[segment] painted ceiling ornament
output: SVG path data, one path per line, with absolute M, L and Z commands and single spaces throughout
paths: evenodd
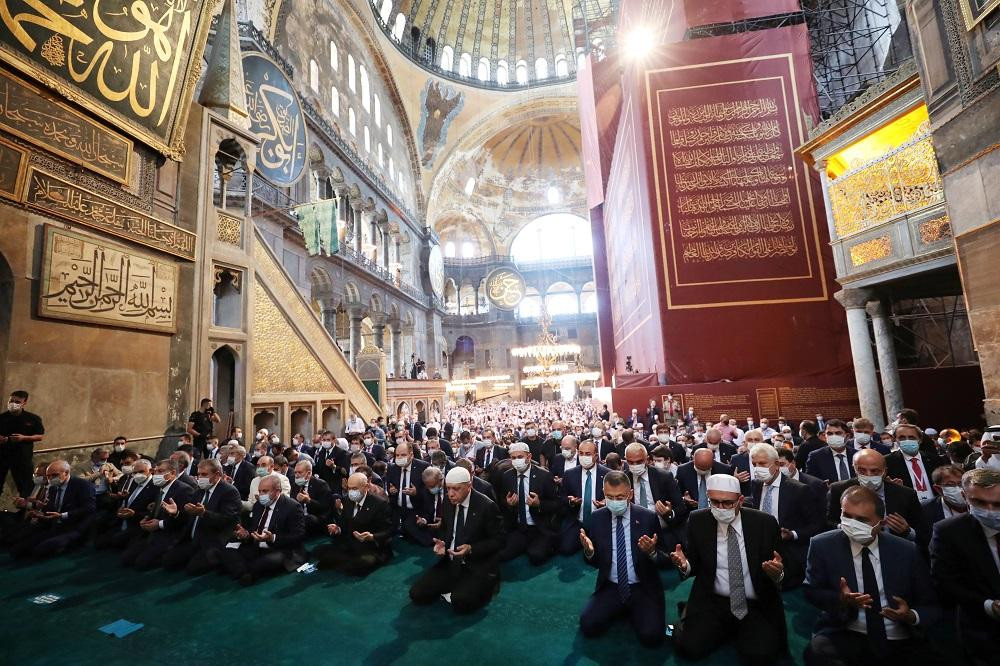
M 421 94 L 421 117 L 418 129 L 421 145 L 421 163 L 426 168 L 431 168 L 445 142 L 448 128 L 464 104 L 464 95 L 450 86 L 429 78 Z

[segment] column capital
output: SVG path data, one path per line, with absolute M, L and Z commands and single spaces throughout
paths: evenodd
M 369 317 L 372 322 L 373 327 L 379 327 L 384 328 L 388 320 L 388 315 L 383 312 L 369 312 Z
M 364 318 L 366 309 L 362 304 L 349 304 L 344 307 L 348 313 L 351 320 L 356 320 L 359 322 Z
M 844 288 L 834 294 L 834 298 L 846 309 L 860 309 L 865 308 L 868 302 L 874 298 L 872 290 L 864 288 Z
M 865 307 L 867 314 L 873 318 L 887 318 L 888 314 L 884 303 L 881 299 L 875 298 L 867 303 Z

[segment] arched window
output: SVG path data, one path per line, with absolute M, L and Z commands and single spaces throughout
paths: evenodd
M 394 160 L 392 156 L 390 155 L 388 159 L 388 173 L 390 174 L 394 173 Z
M 516 236 L 511 246 L 511 256 L 517 262 L 539 262 L 550 259 L 591 256 L 592 251 L 590 223 L 583 218 L 567 213 L 557 213 L 542 216 L 529 223 Z
M 444 256 L 448 258 L 454 258 L 456 255 L 456 247 L 454 242 L 448 240 L 444 247 Z
M 472 59 L 469 53 L 466 52 L 461 54 L 459 64 L 459 75 L 465 77 L 471 77 L 472 73 Z
M 379 13 L 381 19 L 384 24 L 388 24 L 392 8 L 392 0 L 382 0 L 381 7 Z
M 515 72 L 516 76 L 516 80 L 518 84 L 526 84 L 528 81 L 528 67 L 526 61 L 522 60 L 517 63 Z
M 476 250 L 475 246 L 472 242 L 468 241 L 464 241 L 462 244 L 462 258 L 473 258 L 476 254 Z
M 373 94 L 373 112 L 375 123 L 377 127 L 382 127 L 382 119 L 380 98 L 377 94 Z
M 319 93 L 319 67 L 315 60 L 311 59 L 309 64 L 310 78 L 310 86 L 314 92 Z
M 331 40 L 330 43 L 330 58 L 331 68 L 335 71 L 339 71 L 339 50 L 337 44 Z
M 476 313 L 476 290 L 469 284 L 465 284 L 460 288 L 459 295 L 459 315 L 470 315 Z
M 597 313 L 597 303 L 595 283 L 592 281 L 586 283 L 582 288 L 580 296 L 580 313 Z
M 496 82 L 500 85 L 507 85 L 509 82 L 509 71 L 508 64 L 505 60 L 501 60 L 497 63 L 496 76 Z
M 356 92 L 355 65 L 353 56 L 350 54 L 348 54 L 347 62 L 348 64 L 348 82 L 349 88 L 352 92 Z
M 574 314 L 578 313 L 578 301 L 576 293 L 572 286 L 564 282 L 557 282 L 549 287 L 546 293 L 545 300 L 546 308 L 549 314 L 553 315 L 568 314 Z
M 555 63 L 555 73 L 557 77 L 563 77 L 568 76 L 569 72 L 568 67 L 568 62 L 566 57 L 563 53 L 556 56 Z
M 335 116 L 339 117 L 340 113 L 340 103 L 339 92 L 335 85 L 331 89 L 331 111 Z
M 352 135 L 356 136 L 356 116 L 353 108 L 349 108 L 348 116 L 349 120 L 349 130 Z
M 405 28 L 406 19 L 403 13 L 398 13 L 396 16 L 394 25 L 392 31 L 392 36 L 395 41 L 400 42 Z
M 475 177 L 470 177 L 466 182 L 464 189 L 464 191 L 467 196 L 471 196 L 474 190 L 476 181 Z
M 454 53 L 453 49 L 450 45 L 446 45 L 442 50 L 441 62 L 440 65 L 443 70 L 452 71 L 454 66 Z
M 387 124 L 386 129 L 387 143 L 389 147 L 393 147 L 393 133 L 392 126 Z
M 365 151 L 369 153 L 371 152 L 371 140 L 369 127 L 365 124 L 363 134 Z
M 380 142 L 377 146 L 377 157 L 380 168 L 384 168 L 384 156 L 383 147 Z
M 490 80 L 491 72 L 490 62 L 487 58 L 483 57 L 480 60 L 478 65 L 477 78 L 481 81 L 485 82 Z
M 370 90 L 369 80 L 367 70 L 363 64 L 359 66 L 360 72 L 361 96 L 363 108 L 367 111 L 371 111 Z
M 548 78 L 548 63 L 546 59 L 542 58 L 538 58 L 535 63 L 535 76 L 536 80 Z
M 541 308 L 541 299 L 537 290 L 532 287 L 528 287 L 518 307 L 518 316 L 522 319 L 534 319 L 539 316 Z

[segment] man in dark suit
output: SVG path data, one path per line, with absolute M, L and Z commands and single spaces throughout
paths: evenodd
M 249 500 L 249 491 L 251 483 L 255 475 L 255 466 L 245 459 L 246 449 L 241 445 L 227 447 L 224 465 L 225 480 L 235 486 L 240 494 L 242 500 Z
M 246 514 L 220 555 L 223 567 L 230 575 L 242 585 L 249 585 L 264 576 L 283 571 L 291 572 L 298 568 L 305 560 L 303 541 L 305 537 L 304 514 L 299 504 L 282 493 L 278 477 L 270 476 L 260 479 L 258 499 L 250 513 Z
M 421 482 L 421 473 L 428 467 L 429 463 L 414 458 L 408 443 L 403 442 L 396 446 L 394 456 L 394 463 L 387 468 L 388 497 L 393 513 L 395 525 L 399 526 L 408 521 L 414 521 L 416 517 L 415 499 L 417 492 L 417 487 Z
M 716 428 L 710 428 L 706 433 L 704 440 L 701 444 L 696 445 L 692 450 L 692 454 L 698 450 L 703 449 L 709 449 L 713 454 L 714 460 L 723 464 L 729 465 L 732 457 L 737 454 L 738 450 L 736 445 L 723 441 L 723 433 Z
M 828 422 L 826 431 L 827 445 L 814 450 L 807 456 L 804 468 L 807 473 L 830 483 L 847 480 L 855 476 L 855 472 L 851 464 L 855 451 L 847 445 L 845 427 L 842 421 L 833 419 Z M 801 446 L 799 453 L 796 457 L 796 463 L 802 469 L 801 461 Z
M 932 475 L 933 488 L 936 495 L 935 500 L 921 505 L 924 515 L 924 522 L 928 535 L 935 524 L 945 519 L 964 514 L 968 512 L 968 503 L 962 491 L 961 482 L 965 470 L 962 465 L 954 464 L 946 464 L 936 468 Z
M 665 604 L 664 591 L 656 564 L 659 559 L 667 559 L 657 548 L 660 525 L 656 513 L 631 502 L 633 493 L 627 476 L 623 472 L 609 471 L 604 477 L 603 484 L 607 505 L 594 512 L 590 530 L 580 529 L 578 533 L 586 562 L 598 569 L 595 590 L 580 615 L 581 632 L 589 638 L 607 631 L 616 617 L 627 613 L 641 645 L 648 647 L 659 645 L 665 637 Z
M 124 496 L 115 508 L 114 519 L 95 535 L 94 543 L 96 548 L 101 549 L 110 548 L 123 549 L 135 538 L 141 534 L 140 522 L 147 517 L 149 507 L 158 499 L 158 490 L 151 480 L 151 464 L 146 459 L 137 459 L 132 464 L 132 470 L 127 485 L 123 486 Z
M 921 629 L 936 625 L 940 614 L 927 565 L 915 544 L 879 530 L 885 507 L 875 492 L 862 486 L 853 486 L 842 494 L 840 528 L 813 537 L 809 546 L 805 595 L 808 601 L 821 611 L 813 636 L 805 652 L 805 663 L 811 665 L 888 663 L 892 660 L 921 664 L 941 663 L 941 657 L 932 654 Z
M 425 547 L 433 545 L 433 538 L 439 535 L 445 501 L 444 496 L 444 473 L 439 467 L 432 465 L 425 469 L 421 475 L 421 482 L 418 487 L 414 502 L 415 512 L 412 520 L 405 521 L 402 525 L 404 532 L 411 540 Z
M 502 479 L 504 472 L 511 467 L 509 458 L 499 461 L 493 466 L 493 470 L 487 475 L 480 477 L 474 475 L 474 462 L 465 458 L 457 461 L 453 467 L 463 467 L 473 475 L 473 490 L 484 494 L 499 505 L 497 494 L 493 481 Z M 446 477 L 451 468 L 444 472 Z
M 711 475 L 718 474 L 732 474 L 732 468 L 728 465 L 715 461 L 713 452 L 709 449 L 704 448 L 693 452 L 691 461 L 678 467 L 676 479 L 679 491 L 686 506 L 690 510 L 708 507 L 707 482 Z
M 188 503 L 192 495 L 191 487 L 177 481 L 178 465 L 176 460 L 166 459 L 156 463 L 150 482 L 155 490 L 155 494 L 152 500 L 146 507 L 146 516 L 139 521 L 140 532 L 135 535 L 126 547 L 121 560 L 124 566 L 133 566 L 142 572 L 161 565 L 163 555 L 178 541 L 188 523 L 188 515 L 175 509 Z M 168 505 L 174 509 L 172 513 L 167 510 Z
M 780 541 L 779 526 L 772 516 L 756 510 L 743 507 L 744 500 L 738 479 L 730 475 L 716 473 L 707 480 L 711 510 L 696 510 L 688 516 L 688 548 L 678 545 L 670 556 L 684 578 L 694 576 L 695 580 L 675 635 L 675 646 L 679 655 L 694 660 L 706 657 L 728 639 L 734 641 L 741 661 L 750 664 L 772 664 L 787 651 L 787 636 L 780 587 L 784 573 L 782 560 L 778 552 Z
M 192 469 L 196 470 L 193 460 L 193 456 L 183 450 L 179 450 L 170 454 L 170 459 L 176 460 L 178 467 L 178 472 L 177 481 L 189 486 L 194 491 L 198 491 L 198 484 L 194 476 L 190 473 Z
M 798 448 L 796 454 L 796 463 L 799 469 L 806 470 L 808 458 L 813 452 L 822 448 L 827 445 L 819 438 L 820 429 L 814 421 L 805 420 L 800 423 L 799 432 L 801 439 L 798 443 Z M 793 446 L 795 443 L 795 439 L 793 435 Z
M 830 527 L 836 527 L 840 521 L 840 497 L 848 487 L 863 485 L 873 490 L 885 504 L 886 514 L 884 529 L 900 537 L 926 544 L 929 538 L 925 533 L 925 525 L 919 500 L 913 490 L 898 484 L 885 481 L 885 457 L 873 449 L 867 449 L 857 453 L 854 457 L 853 466 L 858 478 L 831 484 L 829 491 L 827 509 L 827 522 Z
M 445 505 L 441 538 L 434 540 L 433 552 L 440 559 L 416 580 L 410 590 L 411 600 L 418 605 L 428 605 L 442 595 L 449 594 L 454 612 L 462 614 L 471 612 L 485 605 L 499 586 L 499 552 L 504 542 L 503 519 L 496 504 L 484 495 L 472 490 L 472 475 L 464 468 L 456 467 L 445 476 L 449 503 Z
M 549 471 L 531 463 L 532 456 L 527 445 L 521 441 L 510 446 L 511 469 L 504 473 L 498 493 L 502 497 L 507 536 L 506 544 L 500 553 L 500 561 L 508 561 L 526 552 L 531 563 L 537 565 L 544 563 L 554 553 L 560 506 L 556 486 Z
M 569 471 L 578 466 L 577 453 L 579 440 L 575 436 L 569 435 L 565 435 L 562 439 L 557 453 L 550 462 L 548 468 L 557 486 L 561 484 L 563 476 Z
M 71 467 L 66 460 L 55 460 L 47 466 L 45 473 L 48 483 L 47 499 L 44 505 L 39 504 L 27 511 L 29 525 L 19 536 L 17 541 L 11 548 L 11 554 L 18 559 L 30 558 L 36 560 L 58 554 L 83 541 L 96 514 L 95 484 L 80 478 L 71 476 Z
M 597 462 L 596 443 L 592 440 L 583 440 L 578 449 L 578 465 L 565 474 L 559 490 L 560 498 L 564 505 L 562 526 L 559 545 L 559 553 L 565 555 L 572 555 L 580 549 L 580 528 L 589 529 L 594 511 L 604 507 L 603 480 L 609 469 Z
M 943 458 L 931 452 L 921 452 L 920 447 L 923 434 L 917 425 L 901 424 L 895 428 L 894 438 L 900 449 L 885 456 L 887 473 L 892 478 L 901 480 L 903 485 L 914 490 L 921 502 L 930 502 L 935 498 L 932 486 L 932 474 L 935 469 L 946 462 Z
M 294 484 L 292 490 L 292 496 L 300 505 L 304 514 L 304 523 L 307 536 L 311 536 L 325 533 L 333 507 L 334 498 L 331 490 L 325 481 L 313 474 L 313 467 L 311 461 L 303 460 L 296 464 L 294 471 Z
M 638 443 L 634 443 L 626 449 L 627 476 L 633 490 L 633 501 L 640 506 L 655 513 L 658 517 L 660 544 L 661 548 L 670 550 L 683 540 L 683 527 L 688 511 L 673 475 L 668 472 L 648 465 L 648 453 L 644 446 Z
M 343 486 L 343 481 L 347 478 L 350 459 L 349 447 L 340 447 L 339 443 L 335 445 L 333 433 L 324 430 L 321 436 L 320 448 L 316 452 L 315 457 L 314 473 L 324 480 L 335 494 L 340 492 Z
M 852 424 L 852 428 L 853 438 L 849 440 L 848 445 L 856 450 L 861 450 L 867 448 L 875 449 L 884 455 L 888 455 L 891 451 L 891 447 L 885 446 L 881 443 L 879 436 L 875 434 L 874 424 L 869 420 L 865 418 L 856 418 Z
M 496 445 L 495 437 L 492 431 L 487 431 L 484 435 L 483 441 L 485 445 L 475 453 L 475 462 L 476 472 L 478 476 L 482 476 L 489 467 L 496 461 L 507 459 L 509 456 L 507 449 Z
M 798 469 L 795 460 L 795 454 L 789 449 L 776 447 L 778 451 L 779 458 L 778 463 L 782 473 L 788 478 L 802 483 L 811 489 L 816 496 L 820 507 L 818 515 L 824 515 L 826 508 L 826 497 L 828 490 L 828 484 L 820 478 L 809 475 Z
M 234 485 L 224 482 L 222 468 L 218 460 L 202 459 L 197 468 L 199 490 L 193 494 L 191 501 L 181 506 L 171 501 L 164 502 L 166 511 L 171 514 L 183 511 L 188 517 L 189 522 L 180 533 L 180 538 L 171 549 L 163 554 L 163 567 L 169 570 L 185 569 L 189 575 L 200 575 L 214 569 L 218 563 L 218 557 L 237 524 L 243 503 Z
M 348 478 L 348 493 L 341 510 L 333 515 L 333 521 L 326 527 L 332 543 L 317 547 L 314 553 L 321 568 L 334 568 L 353 576 L 365 576 L 390 560 L 392 556 L 391 541 L 393 526 L 390 506 L 386 500 L 370 492 L 367 477 L 359 471 Z
M 664 422 L 661 408 L 656 405 L 655 399 L 651 399 L 650 403 L 645 412 L 645 430 L 649 432 L 653 432 L 656 425 Z
M 655 442 L 650 442 L 655 445 L 661 445 L 669 447 L 671 454 L 671 459 L 678 465 L 687 462 L 687 452 L 683 445 L 671 439 L 670 432 L 670 426 L 665 423 L 661 423 L 656 426 L 654 436 Z
M 930 548 L 932 576 L 943 601 L 957 605 L 957 621 L 961 642 L 968 662 L 980 666 L 995 664 L 1000 650 L 1000 471 L 984 467 L 966 472 L 962 478 L 962 489 L 970 508 L 969 513 L 952 517 L 936 524 Z
M 810 538 L 825 528 L 823 516 L 812 490 L 803 484 L 785 477 L 780 471 L 777 452 L 771 444 L 757 443 L 749 451 L 753 467 L 751 506 L 774 517 L 780 528 L 780 542 L 777 550 L 783 560 L 785 574 L 782 585 L 783 589 L 791 589 L 801 584 L 805 574 L 806 555 Z
M 373 434 L 369 432 L 363 435 L 361 439 L 361 450 L 365 455 L 369 465 L 371 465 L 377 460 L 386 461 L 386 455 L 385 447 L 376 440 Z

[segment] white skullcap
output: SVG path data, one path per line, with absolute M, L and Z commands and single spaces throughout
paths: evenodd
M 737 478 L 731 475 L 725 474 L 712 474 L 707 481 L 707 491 L 714 490 L 737 493 L 741 493 L 740 484 Z
M 510 453 L 519 452 L 530 453 L 530 448 L 526 443 L 522 442 L 515 442 L 509 446 L 508 451 Z
M 346 438 L 339 437 L 336 440 L 338 444 L 347 445 L 348 443 Z
M 461 466 L 457 466 L 449 470 L 444 481 L 448 484 L 456 484 L 469 483 L 471 480 L 471 476 L 468 470 Z
M 230 439 L 227 443 L 228 446 L 234 446 L 239 445 L 239 441 L 235 439 Z
M 924 430 L 924 434 L 930 437 L 933 437 L 938 435 L 938 431 L 936 429 L 932 428 L 929 427 Z

